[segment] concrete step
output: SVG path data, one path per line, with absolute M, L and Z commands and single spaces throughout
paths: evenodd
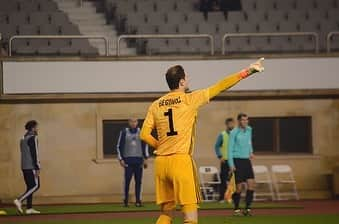
M 91 14 L 96 13 L 96 9 L 94 8 L 64 8 L 60 7 L 61 10 L 67 13 L 76 15 Z
M 96 14 L 86 14 L 88 15 L 82 14 L 68 14 L 69 18 L 72 19 L 76 19 L 84 21 L 96 20 L 100 20 L 100 19 L 104 20 L 106 19 L 104 15 L 102 14 L 94 13 Z
M 99 26 L 106 25 L 106 20 L 91 20 L 75 19 L 71 19 L 72 22 L 76 24 L 86 25 L 90 26 L 89 25 Z

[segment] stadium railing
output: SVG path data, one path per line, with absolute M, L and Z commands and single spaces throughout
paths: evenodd
M 108 56 L 109 56 L 109 42 L 108 38 L 104 36 L 92 35 L 14 35 L 16 36 L 12 36 L 9 40 L 8 51 L 9 56 L 12 56 L 12 44 L 13 40 L 18 39 L 100 39 L 104 41 L 105 45 L 105 55 Z
M 327 35 L 326 43 L 327 49 L 327 53 L 330 53 L 331 51 L 331 38 L 334 36 L 339 36 L 339 31 L 332 31 L 334 32 L 329 32 Z
M 121 40 L 126 39 L 174 39 L 193 38 L 204 38 L 209 39 L 210 47 L 210 54 L 213 55 L 214 55 L 214 39 L 212 35 L 206 34 L 155 34 L 139 34 L 141 35 L 135 34 L 137 35 L 120 35 L 117 40 L 117 56 L 120 56 L 120 44 Z
M 223 36 L 222 41 L 222 55 L 226 55 L 225 42 L 227 38 L 236 37 L 266 37 L 281 36 L 279 37 L 288 36 L 313 36 L 315 41 L 314 40 L 315 53 L 318 53 L 319 51 L 319 35 L 315 32 L 282 32 L 278 33 L 227 33 Z

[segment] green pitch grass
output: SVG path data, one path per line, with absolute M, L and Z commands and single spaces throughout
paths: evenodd
M 274 224 L 325 224 L 338 224 L 339 215 L 302 215 L 298 216 L 264 216 L 242 217 L 203 217 L 199 219 L 199 224 Z M 75 221 L 77 220 L 67 221 L 59 221 L 31 222 L 27 222 L 27 224 L 110 224 L 115 223 L 120 224 L 151 224 L 156 222 L 156 218 L 140 218 L 136 219 L 130 218 L 132 219 L 125 219 L 103 220 L 93 220 L 89 221 L 87 220 L 83 220 Z M 177 218 L 173 224 L 182 224 L 182 219 Z
M 120 204 L 100 204 L 78 205 L 64 205 L 42 206 L 35 206 L 36 209 L 40 211 L 44 214 L 61 214 L 84 213 L 94 213 L 117 212 L 124 212 L 147 211 L 159 211 L 159 207 L 153 203 L 145 203 L 143 207 L 139 208 L 135 207 L 132 203 L 127 209 Z M 253 207 L 255 209 L 267 209 L 286 208 L 297 209 L 303 207 L 299 206 L 282 204 L 266 203 L 255 203 Z M 214 202 L 212 203 L 202 203 L 200 208 L 201 210 L 218 209 L 232 209 L 232 205 L 225 203 L 221 203 Z M 8 215 L 16 215 L 17 213 L 15 207 L 10 207 L 8 208 L 4 208 Z

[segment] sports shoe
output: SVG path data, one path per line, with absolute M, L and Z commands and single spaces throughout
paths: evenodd
M 136 202 L 135 205 L 137 207 L 143 207 L 142 203 L 140 202 Z
M 221 204 L 225 203 L 225 200 L 219 200 L 220 205 Z
M 128 207 L 129 207 L 128 201 L 125 200 L 123 203 L 123 206 L 127 208 Z
M 14 203 L 16 207 L 18 212 L 21 214 L 23 214 L 22 203 L 17 199 L 15 199 L 13 203 Z
M 31 214 L 40 214 L 41 212 L 36 210 L 32 208 L 26 210 L 26 214 L 30 215 Z
M 241 210 L 239 209 L 235 209 L 237 210 L 234 210 L 233 216 L 242 216 Z
M 246 216 L 252 216 L 251 211 L 251 209 L 244 209 L 243 211 L 243 215 Z

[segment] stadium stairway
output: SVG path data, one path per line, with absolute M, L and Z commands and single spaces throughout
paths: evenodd
M 77 24 L 82 35 L 101 35 L 109 38 L 109 45 L 110 43 L 109 54 L 112 55 L 116 55 L 116 48 L 117 50 L 116 41 L 118 36 L 115 27 L 111 25 L 106 24 L 106 19 L 104 13 L 97 12 L 96 7 L 92 2 L 88 1 L 84 1 L 80 8 L 78 4 L 78 1 L 74 0 L 73 1 L 65 0 L 54 0 L 57 2 L 59 9 L 63 11 L 68 14 L 68 16 L 72 23 Z M 105 55 L 105 45 L 102 40 L 94 39 L 89 39 L 90 44 L 94 47 L 98 49 L 100 55 Z M 136 49 L 127 47 L 126 41 L 121 41 L 121 55 L 136 55 Z

